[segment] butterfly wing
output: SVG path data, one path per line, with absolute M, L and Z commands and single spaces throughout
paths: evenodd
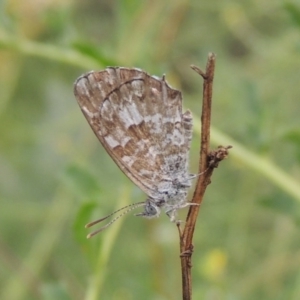
M 149 75 L 145 72 L 138 69 L 116 68 L 111 67 L 99 72 L 90 72 L 78 78 L 74 86 L 74 93 L 81 109 L 92 129 L 108 153 L 123 172 L 148 195 L 152 197 L 157 196 L 158 189 L 158 183 L 180 177 L 188 177 L 187 170 L 187 164 L 192 128 L 192 117 L 190 112 L 182 113 L 182 98 L 180 92 L 168 86 L 164 78 L 160 79 Z

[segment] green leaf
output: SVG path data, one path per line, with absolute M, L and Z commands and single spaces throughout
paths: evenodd
M 113 60 L 112 58 L 108 58 L 100 49 L 100 48 L 95 45 L 92 44 L 84 41 L 77 41 L 72 44 L 73 48 L 74 48 L 82 54 L 83 54 L 92 58 L 93 58 L 102 64 L 106 66 L 114 66 L 118 65 L 117 61 Z
M 96 178 L 96 177 L 91 174 L 88 170 L 81 167 L 77 165 L 71 165 L 66 169 L 65 173 L 65 177 L 67 185 L 69 185 L 70 189 L 77 195 L 79 194 L 81 198 L 83 197 L 94 198 L 98 196 L 101 190 Z
M 75 237 L 78 242 L 81 246 L 86 247 L 87 245 L 87 241 L 86 237 L 88 232 L 87 231 L 85 227 L 86 224 L 90 221 L 90 217 L 94 209 L 97 205 L 97 203 L 95 202 L 88 202 L 83 204 L 82 204 L 78 211 L 73 227 Z
M 285 3 L 284 6 L 285 9 L 289 14 L 291 18 L 294 22 L 296 25 L 300 27 L 300 8 L 294 4 L 292 3 Z

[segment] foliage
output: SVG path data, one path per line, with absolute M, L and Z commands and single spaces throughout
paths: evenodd
M 122 1 L 2 1 L 0 5 L 0 136 L 0 206 L 1 237 L 0 242 L 0 299 L 180 299 L 179 254 L 177 228 L 164 217 L 150 221 L 128 216 L 91 240 L 86 240 L 84 225 L 87 221 L 103 216 L 123 205 L 143 200 L 144 195 L 120 172 L 99 144 L 80 112 L 72 92 L 72 84 L 79 75 L 92 69 L 101 69 L 108 65 L 139 67 L 151 74 L 166 75 L 168 82 L 183 92 L 185 106 L 191 109 L 196 119 L 191 156 L 191 172 L 196 172 L 199 149 L 199 121 L 202 80 L 188 66 L 194 64 L 203 67 L 210 50 L 218 55 L 214 86 L 212 146 L 232 144 L 233 148 L 228 159 L 215 172 L 200 214 L 194 253 L 194 299 L 300 299 L 299 279 L 300 249 L 299 231 L 300 171 L 299 137 L 300 53 L 300 7 L 298 2 L 216 1 L 179 0 L 173 1 L 128 0 Z

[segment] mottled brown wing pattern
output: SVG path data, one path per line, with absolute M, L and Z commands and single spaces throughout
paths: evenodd
M 75 83 L 74 92 L 82 111 L 94 132 L 104 147 L 123 172 L 136 184 L 150 196 L 156 198 L 159 192 L 159 183 L 163 181 L 170 181 L 180 178 L 184 180 L 189 177 L 187 173 L 188 155 L 192 131 L 192 117 L 190 112 L 182 113 L 182 98 L 180 92 L 168 86 L 164 78 L 160 79 L 149 75 L 145 72 L 137 69 L 117 68 L 109 68 L 100 72 L 90 72 L 80 77 Z

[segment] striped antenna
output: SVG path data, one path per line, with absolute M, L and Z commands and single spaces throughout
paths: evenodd
M 85 225 L 85 228 L 88 228 L 105 220 L 115 214 L 125 209 L 127 209 L 125 211 L 116 217 L 104 226 L 97 230 L 87 235 L 87 238 L 90 238 L 107 228 L 116 221 L 120 218 L 128 213 L 138 207 L 144 206 L 145 204 L 145 202 L 140 202 L 132 204 L 131 204 L 121 208 L 106 216 L 97 220 L 91 222 Z

